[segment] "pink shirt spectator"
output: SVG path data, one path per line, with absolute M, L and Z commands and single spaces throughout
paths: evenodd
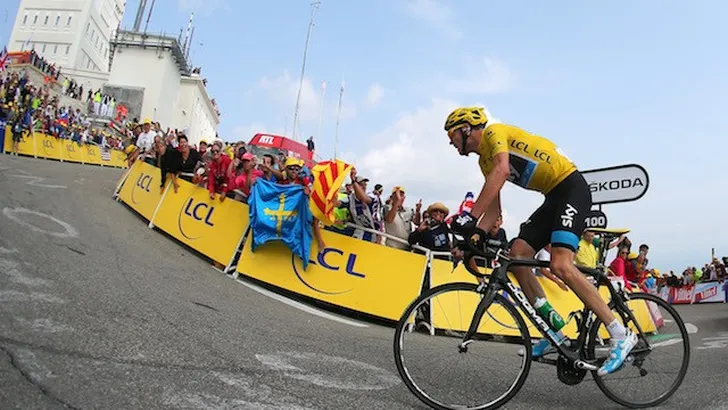
M 234 189 L 237 189 L 243 192 L 246 196 L 250 196 L 250 190 L 252 185 L 258 177 L 263 177 L 264 173 L 259 170 L 250 170 L 250 184 L 248 184 L 248 176 L 246 173 L 242 173 L 234 178 Z

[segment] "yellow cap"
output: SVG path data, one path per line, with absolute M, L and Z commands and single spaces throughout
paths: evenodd
M 285 167 L 294 166 L 301 166 L 303 165 L 303 161 L 299 159 L 292 157 L 288 157 L 285 163 Z

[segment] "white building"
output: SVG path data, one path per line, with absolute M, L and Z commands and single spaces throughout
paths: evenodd
M 190 143 L 196 144 L 201 140 L 207 140 L 208 144 L 216 135 L 218 126 L 220 121 L 217 113 L 217 109 L 213 104 L 208 95 L 203 80 L 198 73 L 190 76 L 185 76 L 181 77 L 180 91 L 174 109 L 176 117 L 172 124 L 182 124 L 184 125 L 174 127 L 180 129 L 186 129 L 186 135 L 188 136 Z
M 33 49 L 46 60 L 61 67 L 61 72 L 72 77 L 87 89 L 99 89 L 108 78 L 109 66 L 109 43 L 123 18 L 126 0 L 20 0 L 19 8 L 8 45 L 8 51 L 27 51 Z
M 208 94 L 202 78 L 198 75 L 191 72 L 185 53 L 176 38 L 152 34 L 147 34 L 121 30 L 111 42 L 111 62 L 112 67 L 108 82 L 109 87 L 126 88 L 143 88 L 143 96 L 139 119 L 149 118 L 167 128 L 186 130 L 190 143 L 194 144 L 203 139 L 209 140 L 215 137 L 220 120 L 217 110 Z

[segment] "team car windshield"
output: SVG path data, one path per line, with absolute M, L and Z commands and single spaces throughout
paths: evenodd
M 261 159 L 265 155 L 270 155 L 275 158 L 279 158 L 282 153 L 280 149 L 273 147 L 263 147 L 255 145 L 249 145 L 249 149 L 252 154 Z

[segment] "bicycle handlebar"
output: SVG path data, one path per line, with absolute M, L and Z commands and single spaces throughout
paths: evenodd
M 478 278 L 482 278 L 488 276 L 481 273 L 476 269 L 471 266 L 471 260 L 476 256 L 488 259 L 494 259 L 500 257 L 500 253 L 508 248 L 508 243 L 494 239 L 483 239 L 488 237 L 485 231 L 477 227 L 467 238 L 458 234 L 454 234 L 455 242 L 455 248 L 463 252 L 463 258 L 453 260 L 453 268 L 456 268 L 458 263 L 462 261 L 467 271 Z

